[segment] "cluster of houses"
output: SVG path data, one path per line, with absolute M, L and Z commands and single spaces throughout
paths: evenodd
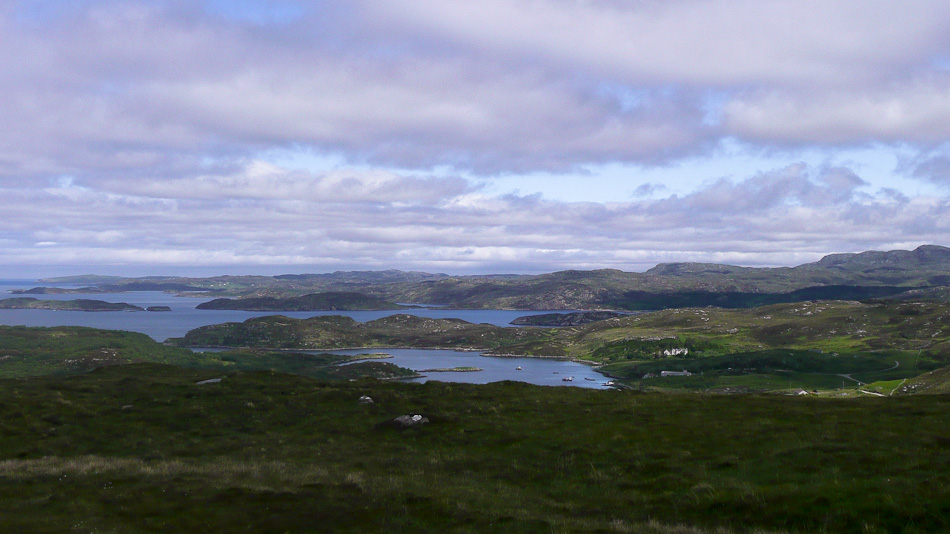
M 644 379 L 654 378 L 658 376 L 662 377 L 681 376 L 692 376 L 692 373 L 686 370 L 680 371 L 661 371 L 659 375 L 653 373 L 649 373 L 643 376 Z M 660 352 L 659 355 L 667 357 L 674 356 L 684 356 L 689 354 L 689 349 L 684 347 L 682 348 L 674 348 L 666 349 Z
M 664 356 L 683 356 L 688 355 L 690 349 L 686 348 L 674 348 L 665 350 L 660 353 Z

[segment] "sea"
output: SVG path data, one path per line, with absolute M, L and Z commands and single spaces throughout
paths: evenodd
M 207 325 L 243 321 L 250 318 L 277 314 L 295 318 L 305 318 L 323 315 L 346 315 L 361 323 L 399 313 L 405 313 L 428 318 L 456 318 L 475 323 L 484 323 L 500 326 L 510 326 L 511 321 L 522 316 L 556 312 L 569 312 L 574 310 L 519 311 L 513 310 L 469 310 L 434 307 L 379 311 L 255 312 L 235 310 L 198 310 L 196 305 L 212 299 L 197 297 L 183 297 L 159 291 L 141 291 L 117 293 L 16 295 L 9 291 L 51 285 L 28 279 L 0 279 L 0 299 L 14 297 L 32 297 L 43 300 L 68 300 L 84 298 L 113 302 L 124 302 L 144 308 L 155 306 L 168 306 L 172 311 L 157 312 L 135 311 L 107 311 L 99 312 L 22 309 L 0 309 L 0 324 L 31 326 L 81 326 L 143 333 L 160 342 L 182 336 L 190 330 Z M 609 379 L 590 366 L 577 362 L 535 358 L 485 356 L 481 353 L 428 349 L 373 349 L 368 352 L 385 352 L 393 357 L 384 361 L 415 370 L 472 367 L 483 369 L 476 372 L 430 372 L 413 381 L 436 380 L 450 382 L 483 383 L 512 380 L 541 385 L 595 388 L 608 388 Z M 351 354 L 355 351 L 326 351 Z M 55 285 L 64 289 L 77 286 Z M 368 350 L 356 350 L 364 354 Z

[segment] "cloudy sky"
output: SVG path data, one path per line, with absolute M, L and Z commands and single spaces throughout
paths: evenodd
M 202 1 L 0 0 L 0 277 L 87 273 L 128 275 L 316 272 L 392 268 L 452 273 L 535 272 L 606 267 L 635 271 L 668 261 L 706 261 L 755 266 L 798 265 L 829 253 L 913 248 L 923 243 L 950 245 L 950 3 L 945 0 L 470 0 Z

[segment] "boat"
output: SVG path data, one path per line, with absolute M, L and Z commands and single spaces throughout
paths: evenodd
M 523 370 L 521 366 L 517 366 L 519 367 L 516 367 L 516 370 L 520 371 Z
M 595 381 L 596 380 L 595 378 L 585 377 L 585 380 L 591 381 Z
M 570 377 L 566 377 L 562 378 L 562 381 L 566 381 L 568 382 L 573 381 L 573 376 L 568 376 Z

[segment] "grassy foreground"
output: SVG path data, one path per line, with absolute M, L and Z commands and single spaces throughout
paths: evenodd
M 270 372 L 232 373 L 219 382 L 199 384 L 222 373 L 153 364 L 134 364 L 102 368 L 80 376 L 0 379 L 0 532 L 636 532 L 676 534 L 752 532 L 944 532 L 950 528 L 950 397 L 938 395 L 842 400 L 769 396 L 723 396 L 535 387 L 511 382 L 483 385 L 433 383 L 409 384 L 376 381 L 328 382 Z M 431 423 L 403 430 L 390 423 L 397 415 L 423 413 Z M 359 404 L 360 395 L 372 396 L 374 404 Z

